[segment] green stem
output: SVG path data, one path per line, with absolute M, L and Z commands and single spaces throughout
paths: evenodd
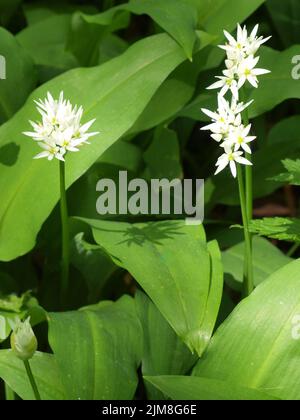
M 36 383 L 34 377 L 28 360 L 25 360 L 24 363 L 25 368 L 31 385 L 34 395 L 36 400 L 41 400 L 40 394 Z
M 300 247 L 300 243 L 295 243 L 290 249 L 287 253 L 286 255 L 289 257 L 292 257 L 295 253 Z
M 67 201 L 66 194 L 65 171 L 65 163 L 62 161 L 60 161 L 60 196 L 61 194 L 60 203 L 61 218 L 62 232 L 62 248 L 61 283 L 61 296 L 62 302 L 64 302 L 68 290 L 69 276 L 69 225 L 68 218 Z
M 247 216 L 249 221 L 252 220 L 253 216 L 253 170 L 252 166 L 248 165 L 247 165 L 245 169 L 246 189 Z M 243 122 L 244 126 L 248 126 L 249 124 L 249 118 L 248 111 L 246 108 L 243 112 Z M 244 88 L 245 87 L 241 88 L 241 100 L 245 103 L 247 102 L 247 98 L 246 93 Z M 248 159 L 251 163 L 252 161 L 252 155 L 248 153 L 246 153 L 246 159 Z
M 245 243 L 245 263 L 244 272 L 243 291 L 245 296 L 249 296 L 252 292 L 254 288 L 253 279 L 252 256 L 252 250 L 251 235 L 249 231 L 249 221 L 247 211 L 245 192 L 243 174 L 240 164 L 237 165 L 238 181 L 239 191 L 241 210 L 243 223 Z

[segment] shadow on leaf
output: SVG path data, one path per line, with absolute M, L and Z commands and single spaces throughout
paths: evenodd
M 4 165 L 5 166 L 12 166 L 17 162 L 20 150 L 20 146 L 19 146 L 15 143 L 12 142 L 0 147 L 0 164 Z

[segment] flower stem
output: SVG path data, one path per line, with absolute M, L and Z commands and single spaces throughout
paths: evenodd
M 238 181 L 240 201 L 242 217 L 244 230 L 245 246 L 245 258 L 244 271 L 243 292 L 245 296 L 249 296 L 252 292 L 254 288 L 253 279 L 252 256 L 252 250 L 251 235 L 249 231 L 249 222 L 246 203 L 245 189 L 244 185 L 243 172 L 241 166 L 237 164 Z
M 36 383 L 34 377 L 28 360 L 25 360 L 24 363 L 25 368 L 31 385 L 34 395 L 36 400 L 41 400 L 40 394 Z
M 286 255 L 289 257 L 292 257 L 298 250 L 300 246 L 300 242 L 299 244 L 298 242 L 294 244 L 287 253 Z
M 248 165 L 247 165 L 245 169 L 246 189 L 246 201 L 247 211 L 248 221 L 252 220 L 253 216 L 253 171 L 252 166 Z M 248 126 L 249 124 L 249 120 L 248 111 L 246 108 L 243 112 L 243 122 L 244 126 Z M 248 102 L 247 101 L 247 97 L 244 86 L 241 89 L 241 98 L 244 103 Z M 252 156 L 250 153 L 246 153 L 246 159 L 248 159 L 251 163 L 252 161 Z
M 61 283 L 61 299 L 63 303 L 67 294 L 69 279 L 69 231 L 68 214 L 66 194 L 65 173 L 65 163 L 62 161 L 60 161 L 60 196 L 61 194 L 60 203 L 61 218 L 62 232 L 62 248 Z

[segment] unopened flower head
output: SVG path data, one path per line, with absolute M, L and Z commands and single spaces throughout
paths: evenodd
M 22 133 L 32 138 L 44 150 L 34 157 L 35 159 L 44 158 L 51 160 L 55 158 L 63 161 L 67 152 L 77 152 L 81 146 L 88 143 L 88 139 L 100 133 L 88 131 L 96 120 L 94 119 L 84 124 L 81 123 L 83 112 L 83 108 L 72 105 L 69 100 L 64 99 L 64 95 L 62 91 L 58 99 L 54 99 L 49 91 L 45 100 L 35 101 L 38 110 L 41 115 L 42 120 L 38 122 L 29 121 L 34 131 L 29 132 Z
M 37 349 L 37 340 L 31 327 L 30 322 L 30 318 L 27 318 L 24 322 L 20 321 L 17 323 L 11 336 L 11 347 L 16 356 L 22 360 L 27 360 L 31 359 L 34 355 Z
M 258 76 L 269 73 L 269 70 L 261 69 L 256 67 L 259 61 L 259 57 L 254 57 L 259 49 L 269 38 L 257 37 L 258 27 L 257 24 L 249 35 L 247 29 L 238 25 L 236 39 L 226 31 L 223 31 L 227 40 L 226 44 L 219 47 L 226 51 L 225 68 L 222 76 L 217 76 L 218 81 L 207 88 L 210 89 L 218 89 L 218 108 L 216 113 L 204 108 L 201 111 L 211 119 L 211 123 L 202 128 L 202 130 L 209 130 L 213 139 L 218 142 L 223 151 L 222 155 L 216 163 L 217 169 L 215 173 L 216 175 L 229 165 L 233 177 L 237 177 L 237 164 L 248 165 L 253 165 L 247 158 L 243 156 L 243 153 L 250 155 L 251 151 L 250 144 L 257 138 L 250 135 L 251 128 L 251 124 L 243 124 L 242 113 L 251 105 L 253 101 L 245 103 L 239 101 L 239 91 L 244 85 L 247 82 L 255 88 L 258 88 Z M 231 92 L 231 101 L 226 100 L 225 96 Z

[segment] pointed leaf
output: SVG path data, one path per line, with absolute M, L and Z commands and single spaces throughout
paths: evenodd
M 133 299 L 125 296 L 116 303 L 103 302 L 98 305 L 85 308 L 79 311 L 49 314 L 49 341 L 56 358 L 67 394 L 69 400 L 128 400 L 133 398 L 138 383 L 137 370 L 140 363 L 142 350 L 142 333 L 140 324 L 138 320 Z
M 222 272 L 220 268 L 214 269 L 219 263 L 217 258 L 206 244 L 204 229 L 200 226 L 189 226 L 181 221 L 154 222 L 137 224 L 98 221 L 81 219 L 91 225 L 96 242 L 111 256 L 116 264 L 128 270 L 143 288 L 175 331 L 188 346 L 192 350 L 202 354 L 209 340 L 219 307 L 222 284 Z M 211 290 L 211 282 L 217 284 Z
M 34 356 L 30 361 L 30 365 L 42 399 L 43 400 L 65 400 L 66 396 L 64 388 L 61 381 L 61 376 L 54 356 L 46 353 L 36 352 Z M 35 400 L 34 396 L 25 368 L 23 361 L 17 358 L 11 350 L 0 350 L 0 376 L 9 386 L 12 390 L 24 400 Z
M 300 355 L 299 332 L 300 305 L 299 301 L 300 285 L 300 260 L 298 259 L 285 266 L 272 275 L 253 292 L 251 296 L 238 305 L 232 314 L 217 331 L 203 359 L 198 362 L 194 371 L 195 376 L 207 377 L 213 379 L 226 381 L 251 388 L 255 388 L 281 399 L 300 399 L 300 384 L 299 380 L 300 370 L 299 359 Z
M 207 378 L 186 376 L 175 376 L 165 376 L 147 377 L 143 378 L 162 392 L 167 395 L 173 400 L 256 400 L 276 400 L 276 398 L 259 391 L 241 386 L 228 382 L 215 380 Z

